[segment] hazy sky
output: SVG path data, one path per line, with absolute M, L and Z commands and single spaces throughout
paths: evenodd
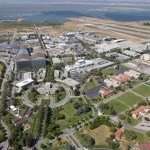
M 141 2 L 141 0 L 0 0 L 0 2 L 83 2 L 87 1 L 92 2 L 114 2 L 112 1 L 116 2 L 116 1 L 120 2 L 124 2 L 128 3 L 129 1 L 129 3 L 134 2 Z M 150 2 L 150 0 L 142 0 L 142 2 Z

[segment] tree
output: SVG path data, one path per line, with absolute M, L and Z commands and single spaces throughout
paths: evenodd
M 119 119 L 124 120 L 125 120 L 126 116 L 123 114 L 119 114 Z
M 4 133 L 1 129 L 0 132 L 0 143 L 4 141 L 5 135 L 4 137 Z
M 118 126 L 118 128 L 121 128 L 122 126 L 121 121 L 119 121 Z
M 47 146 L 42 143 L 40 146 L 42 150 L 43 149 L 47 148 Z
M 128 120 L 127 120 L 130 125 L 131 123 L 131 121 L 129 117 L 128 116 Z
M 93 146 L 95 144 L 95 140 L 89 135 L 85 135 L 84 140 L 85 138 L 86 143 L 87 142 L 89 146 Z
M 136 139 L 136 135 L 134 131 L 126 129 L 125 128 L 124 134 L 127 140 L 131 141 L 135 139 Z
M 65 115 L 63 114 L 58 113 L 57 115 L 57 119 L 60 120 L 61 119 L 65 119 Z
M 69 150 L 76 150 L 75 147 L 71 146 L 73 145 L 67 144 L 66 143 L 66 148 L 64 149 Z
M 79 102 L 75 102 L 74 104 L 74 108 L 77 109 L 82 106 L 81 105 Z
M 148 137 L 150 137 L 150 131 L 148 131 L 147 134 Z
M 33 138 L 31 134 L 27 134 L 26 139 L 26 146 L 31 147 L 32 147 L 33 143 Z
M 81 95 L 80 94 L 80 93 L 79 89 L 75 89 L 74 91 L 74 95 L 77 96 Z

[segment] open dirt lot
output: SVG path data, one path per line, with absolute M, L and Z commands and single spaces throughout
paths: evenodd
M 109 127 L 104 125 L 101 125 L 101 126 L 93 130 L 86 131 L 84 132 L 90 135 L 95 139 L 96 145 L 107 145 L 106 140 L 109 136 L 110 138 L 111 132 L 109 131 Z

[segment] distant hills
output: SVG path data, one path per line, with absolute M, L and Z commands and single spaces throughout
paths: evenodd
M 24 2 L 83 2 L 81 3 L 85 2 L 89 2 L 94 3 L 100 2 L 101 3 L 106 2 L 110 3 L 108 2 L 115 2 L 116 4 L 116 2 L 120 3 L 124 2 L 125 3 L 139 3 L 150 2 L 150 0 L 141 0 L 143 1 L 139 0 L 41 0 L 43 1 L 39 0 L 20 0 L 22 1 L 18 0 L 0 0 L 0 2 L 21 2 L 19 3 Z

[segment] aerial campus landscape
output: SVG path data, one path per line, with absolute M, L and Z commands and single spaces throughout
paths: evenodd
M 123 19 L 124 15 L 118 19 L 115 17 L 106 18 L 98 17 L 97 12 L 87 16 L 80 12 L 71 12 L 74 6 L 83 6 L 87 2 L 88 10 L 91 4 L 92 10 L 99 4 L 101 0 L 97 0 L 94 5 L 90 0 L 71 2 L 73 1 L 58 0 L 58 3 L 52 4 L 51 8 L 56 5 L 62 5 L 65 12 L 59 10 L 54 16 L 49 16 L 50 12 L 48 12 L 45 18 L 51 17 L 52 21 L 49 20 L 41 21 L 41 14 L 37 14 L 36 10 L 44 2 L 44 8 L 48 10 L 49 1 L 39 2 L 35 4 L 36 0 L 30 3 L 28 0 L 22 3 L 11 0 L 6 1 L 0 0 L 0 40 L 0 149 L 5 150 L 150 150 L 150 22 L 148 18 L 144 17 L 145 13 L 143 9 L 147 9 L 150 4 L 148 0 L 143 1 L 143 3 L 133 7 L 132 6 L 140 2 L 137 0 L 133 0 L 133 3 L 123 0 L 121 5 L 117 0 L 110 0 L 111 3 L 101 1 L 101 6 L 104 10 L 120 12 L 131 11 L 139 11 L 143 12 L 143 19 L 127 14 L 128 17 Z M 31 7 L 35 7 L 32 13 L 35 14 L 34 19 L 30 20 L 32 14 L 26 14 L 29 10 L 25 10 L 27 6 Z M 18 8 L 19 3 L 20 14 L 24 13 L 24 16 L 17 15 L 13 7 Z M 113 6 L 118 2 L 118 6 Z M 70 5 L 70 9 L 66 10 Z M 11 11 L 11 4 L 13 8 Z

